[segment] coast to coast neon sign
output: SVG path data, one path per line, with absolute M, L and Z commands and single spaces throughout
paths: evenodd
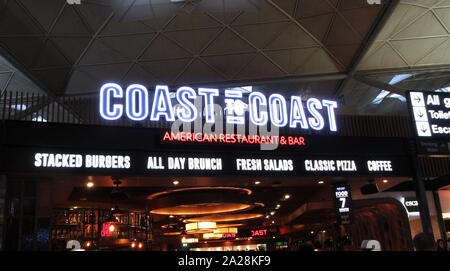
M 102 86 L 99 93 L 100 99 L 99 109 L 101 117 L 106 120 L 118 120 L 124 116 L 133 121 L 159 121 L 163 119 L 169 122 L 173 122 L 177 119 L 189 123 L 195 121 L 203 114 L 193 103 L 198 98 L 202 99 L 204 106 L 204 116 L 207 123 L 215 123 L 214 106 L 214 99 L 220 96 L 219 89 L 209 88 L 198 88 L 197 92 L 192 87 L 183 86 L 176 90 L 175 97 L 178 107 L 174 108 L 168 86 L 162 85 L 156 85 L 151 104 L 149 92 L 145 86 L 138 84 L 129 85 L 124 92 L 120 85 L 113 83 L 107 83 Z M 290 96 L 290 101 L 280 94 L 272 94 L 268 97 L 263 93 L 255 91 L 250 93 L 245 103 L 242 91 L 232 89 L 226 89 L 223 94 L 227 110 L 226 122 L 230 124 L 246 124 L 244 107 L 247 107 L 250 122 L 257 126 L 264 126 L 269 123 L 275 126 L 306 129 L 321 130 L 326 126 L 333 132 L 337 131 L 336 116 L 337 102 L 329 100 L 320 100 L 316 98 L 310 98 L 303 102 L 301 96 Z

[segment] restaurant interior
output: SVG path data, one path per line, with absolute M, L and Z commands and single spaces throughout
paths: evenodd
M 9 214 L 6 240 L 7 246 L 19 246 L 23 250 L 36 248 L 44 250 L 93 250 L 218 251 L 253 251 L 300 250 L 305 243 L 312 243 L 315 250 L 358 250 L 362 240 L 373 239 L 380 240 L 386 250 L 403 250 L 411 247 L 408 218 L 401 204 L 391 199 L 366 199 L 363 186 L 376 185 L 380 192 L 405 182 L 406 178 L 371 179 L 355 177 L 349 178 L 322 178 L 234 177 L 185 177 L 151 176 L 94 176 L 55 174 L 33 175 L 21 174 L 8 177 L 8 192 L 9 204 L 16 205 L 16 214 Z M 333 206 L 333 182 L 346 181 L 350 184 L 353 200 L 352 204 L 354 223 L 347 225 L 337 225 L 335 210 Z M 20 212 L 24 218 L 19 219 Z

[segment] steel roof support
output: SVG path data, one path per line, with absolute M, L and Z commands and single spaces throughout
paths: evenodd
M 369 49 L 384 26 L 395 9 L 399 4 L 401 0 L 390 0 L 379 17 L 378 18 L 376 23 L 372 25 L 372 29 L 371 29 L 361 45 L 356 55 L 352 61 L 347 71 L 348 77 L 340 82 L 337 87 L 334 93 L 334 97 L 339 97 L 349 82 L 351 78 L 355 75 L 357 67 L 362 59 Z

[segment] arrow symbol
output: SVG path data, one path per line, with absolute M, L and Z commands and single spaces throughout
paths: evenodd
M 418 103 L 420 103 L 421 99 L 420 97 L 417 97 L 413 99 Z
M 422 130 L 421 130 L 424 134 L 427 130 L 427 128 L 425 126 L 422 126 Z
M 420 118 L 421 118 L 425 115 L 421 112 L 420 111 L 418 115 L 419 117 Z

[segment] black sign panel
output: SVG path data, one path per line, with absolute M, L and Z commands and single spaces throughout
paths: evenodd
M 312 135 L 295 137 L 304 139 L 304 145 L 290 146 L 283 145 L 273 150 L 261 150 L 259 145 L 205 143 L 161 142 L 162 130 L 147 128 L 132 128 L 43 123 L 7 121 L 0 124 L 1 139 L 0 171 L 17 172 L 77 173 L 82 174 L 105 175 L 119 174 L 134 175 L 239 176 L 265 176 L 269 175 L 284 176 L 340 176 L 401 177 L 411 176 L 408 154 L 408 141 L 401 138 L 350 137 Z
M 333 190 L 334 206 L 337 219 L 337 223 L 341 225 L 348 224 L 352 223 L 352 199 L 350 185 L 346 182 L 341 182 L 333 184 Z
M 242 152 L 238 153 L 224 152 L 179 152 L 110 151 L 75 149 L 10 147 L 5 152 L 7 158 L 3 166 L 3 170 L 14 172 L 78 173 L 83 174 L 100 174 L 112 175 L 116 174 L 135 175 L 151 175 L 212 176 L 264 176 L 268 174 L 276 176 L 340 176 L 347 177 L 356 176 L 385 177 L 410 176 L 410 170 L 407 157 L 399 156 L 392 156 L 338 155 L 312 155 L 304 156 L 275 153 L 271 154 L 265 153 Z
M 450 155 L 450 93 L 436 92 L 411 91 L 407 93 L 408 105 L 413 123 L 414 130 L 417 140 L 418 152 L 422 154 Z
M 419 205 L 418 201 L 416 197 L 405 197 L 404 201 L 404 205 L 406 208 L 408 212 L 419 212 Z

